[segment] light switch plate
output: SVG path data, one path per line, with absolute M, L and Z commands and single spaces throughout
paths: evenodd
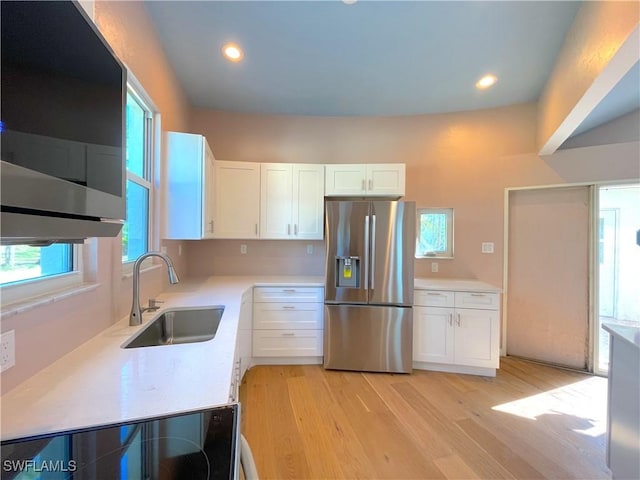
M 307 246 L 306 250 L 308 255 L 312 255 L 313 253 L 313 245 L 307 245 Z
M 1 371 L 4 371 L 11 367 L 15 365 L 15 331 L 11 330 L 2 334 L 0 337 L 0 359 Z
M 437 273 L 439 268 L 439 264 L 435 262 L 434 261 L 431 265 L 431 272 L 433 273 Z
M 242 254 L 246 254 L 247 252 L 247 245 L 245 244 L 241 244 L 240 247 L 240 253 Z
M 492 242 L 483 242 L 482 245 L 482 253 L 490 254 L 494 253 L 494 243 Z

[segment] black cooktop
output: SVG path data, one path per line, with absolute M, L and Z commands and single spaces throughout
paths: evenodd
M 104 426 L 9 440 L 0 442 L 2 463 L 0 475 L 2 479 L 90 480 L 157 480 L 182 479 L 195 480 L 235 478 L 237 465 L 239 428 L 239 404 L 232 404 L 221 407 Z

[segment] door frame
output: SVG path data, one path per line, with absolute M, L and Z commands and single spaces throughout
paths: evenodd
M 503 246 L 502 314 L 500 348 L 500 356 L 506 356 L 507 348 L 508 306 L 508 295 L 509 222 L 510 205 L 509 201 L 510 193 L 515 191 L 538 190 L 578 187 L 589 187 L 589 232 L 587 240 L 588 256 L 588 320 L 587 371 L 603 376 L 604 372 L 594 371 L 597 364 L 596 357 L 598 353 L 597 338 L 598 321 L 596 316 L 599 310 L 598 299 L 598 287 L 599 283 L 597 250 L 599 213 L 598 191 L 599 187 L 626 185 L 634 182 L 627 179 L 616 181 L 599 181 L 516 187 L 508 187 L 504 189 L 503 234 Z

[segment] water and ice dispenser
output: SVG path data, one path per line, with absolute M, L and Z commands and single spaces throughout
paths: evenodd
M 360 288 L 360 277 L 361 259 L 357 256 L 343 256 L 339 257 L 336 257 L 336 287 L 349 288 Z

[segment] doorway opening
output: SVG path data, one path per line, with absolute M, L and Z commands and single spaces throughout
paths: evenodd
M 640 283 L 637 276 L 640 271 L 640 207 L 640 184 L 614 186 L 602 186 L 598 188 L 598 200 L 599 206 L 597 228 L 597 247 L 598 296 L 597 332 L 595 346 L 595 360 L 594 365 L 596 373 L 607 374 L 609 367 L 609 334 L 601 327 L 605 323 L 621 325 L 640 326 Z

